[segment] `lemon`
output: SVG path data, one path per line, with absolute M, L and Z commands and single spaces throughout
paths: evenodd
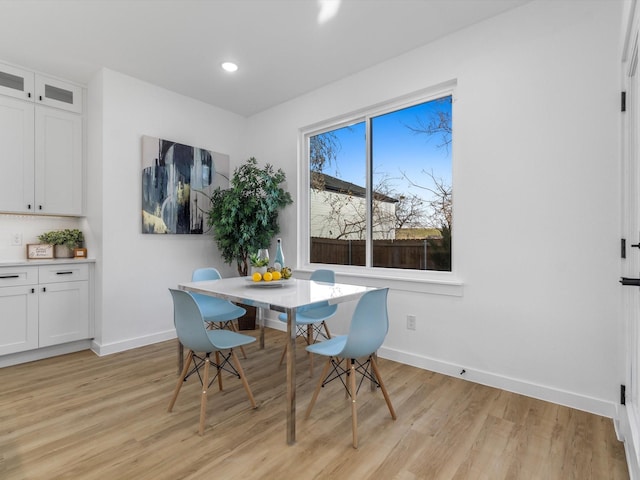
M 255 272 L 252 276 L 252 278 L 254 282 L 258 282 L 262 280 L 262 276 L 260 272 Z M 266 277 L 266 274 L 265 275 Z
M 272 274 L 273 280 L 275 280 L 276 281 L 281 279 L 281 273 L 278 271 L 274 271 Z
M 273 278 L 273 274 L 270 272 L 266 272 L 263 276 L 263 280 L 266 282 L 270 282 Z

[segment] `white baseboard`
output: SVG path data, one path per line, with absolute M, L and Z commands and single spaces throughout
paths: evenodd
M 445 362 L 427 357 L 389 348 L 382 346 L 378 353 L 380 357 L 435 372 L 516 393 L 585 411 L 617 420 L 618 411 L 616 403 L 602 400 L 566 391 L 532 383 L 487 372 Z M 286 331 L 286 325 L 277 319 L 265 318 L 265 325 L 270 328 Z M 464 368 L 465 374 L 460 373 Z
M 123 340 L 106 344 L 99 344 L 94 341 L 91 344 L 91 348 L 98 356 L 102 356 L 120 352 L 169 340 L 177 338 L 175 328 L 167 331 L 155 333 L 150 335 Z
M 378 352 L 380 357 L 458 378 L 542 400 L 592 413 L 614 419 L 616 418 L 617 405 L 614 403 L 570 392 L 491 373 L 445 362 L 427 357 L 383 347 Z
M 516 393 L 577 409 L 614 419 L 617 418 L 617 404 L 570 392 L 499 375 L 437 360 L 428 357 L 389 348 L 382 346 L 378 352 L 379 357 L 435 372 Z M 286 331 L 286 325 L 277 319 L 265 318 L 265 325 L 270 328 Z M 466 372 L 461 375 L 463 368 Z
M 91 341 L 87 339 L 63 344 L 40 348 L 32 350 L 0 356 L 0 368 L 39 360 L 47 358 L 76 352 L 84 350 L 89 350 L 91 346 Z

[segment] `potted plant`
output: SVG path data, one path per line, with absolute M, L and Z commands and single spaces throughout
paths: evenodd
M 256 158 L 251 157 L 242 165 L 235 169 L 228 189 L 216 188 L 211 197 L 211 206 L 208 212 L 208 225 L 212 227 L 215 240 L 225 262 L 229 264 L 236 263 L 238 273 L 242 276 L 248 275 L 249 255 L 268 246 L 279 231 L 278 215 L 280 210 L 292 203 L 291 195 L 281 187 L 286 178 L 285 173 L 280 169 L 276 170 L 268 163 L 262 168 L 258 167 Z
M 54 256 L 57 258 L 69 258 L 73 257 L 73 249 L 80 247 L 83 242 L 83 235 L 81 231 L 77 229 L 65 229 L 63 230 L 59 230 L 46 232 L 38 236 L 38 238 L 42 243 L 54 245 Z
M 229 264 L 236 263 L 238 273 L 242 276 L 248 276 L 250 254 L 265 248 L 279 231 L 278 215 L 280 210 L 292 203 L 291 195 L 281 187 L 286 178 L 285 173 L 280 169 L 276 170 L 268 163 L 262 168 L 258 167 L 256 158 L 252 157 L 235 169 L 228 189 L 216 188 L 212 194 L 210 207 L 207 220 L 208 225 L 213 228 L 213 234 L 224 261 Z M 238 319 L 239 329 L 244 330 L 255 329 L 255 307 L 245 306 L 248 314 Z
M 253 253 L 249 255 L 249 259 L 252 269 L 251 273 L 259 272 L 260 274 L 264 274 L 267 270 L 269 262 L 269 256 L 260 256 L 260 251 L 266 251 L 266 249 L 262 249 L 257 253 Z

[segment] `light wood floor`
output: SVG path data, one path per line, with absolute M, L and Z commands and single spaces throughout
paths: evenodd
M 351 420 L 348 400 L 335 382 L 323 389 L 309 421 L 302 418 L 316 382 L 308 377 L 307 357 L 299 346 L 297 444 L 286 446 L 284 368 L 277 368 L 285 334 L 267 329 L 267 348 L 260 352 L 256 342 L 248 347 L 243 366 L 260 408 L 251 410 L 240 380 L 225 377 L 225 391 L 218 392 L 215 383 L 210 390 L 205 436 L 198 436 L 199 388 L 194 378 L 184 386 L 173 413 L 166 411 L 176 379 L 175 342 L 167 342 L 101 358 L 87 351 L 0 370 L 0 479 L 27 479 L 211 479 L 417 479 L 628 479 L 622 444 L 615 439 L 612 420 L 381 359 L 379 365 L 399 419 L 392 421 L 381 393 L 362 388 L 359 398 L 359 450 L 351 448 Z M 319 376 L 321 359 L 317 359 L 315 373 Z

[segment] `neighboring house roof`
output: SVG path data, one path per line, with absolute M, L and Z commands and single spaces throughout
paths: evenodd
M 321 172 L 312 172 L 315 181 L 312 181 L 312 187 L 319 185 L 323 185 L 325 191 L 351 195 L 356 197 L 365 198 L 366 194 L 366 189 L 358 185 L 334 177 Z M 397 203 L 399 200 L 377 192 L 374 192 L 374 199 L 380 201 L 390 203 Z

